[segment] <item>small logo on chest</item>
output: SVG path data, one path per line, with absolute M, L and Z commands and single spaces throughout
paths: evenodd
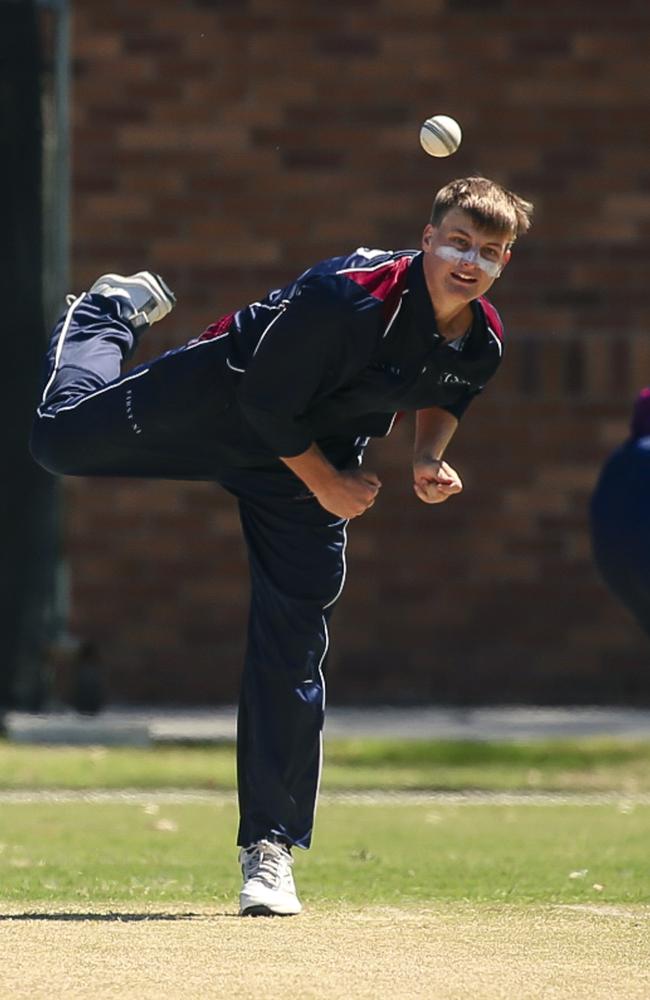
M 470 381 L 452 372 L 443 372 L 439 374 L 438 383 L 440 384 L 471 385 Z

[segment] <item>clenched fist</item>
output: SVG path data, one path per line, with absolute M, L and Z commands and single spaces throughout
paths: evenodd
M 342 518 L 350 519 L 361 515 L 373 505 L 381 484 L 376 474 L 359 469 L 341 472 L 332 480 L 325 485 L 313 491 L 321 506 Z
M 462 491 L 463 487 L 462 482 L 457 472 L 443 460 L 419 457 L 413 462 L 414 490 L 418 498 L 425 503 L 434 504 L 443 502 L 453 495 Z

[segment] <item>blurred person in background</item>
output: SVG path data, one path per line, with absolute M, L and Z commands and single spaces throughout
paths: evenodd
M 591 498 L 590 511 L 591 541 L 596 564 L 606 584 L 636 619 L 641 628 L 650 636 L 650 386 L 641 390 L 634 403 L 629 436 L 606 460 Z
M 252 597 L 238 723 L 238 777 L 240 817 L 238 840 L 244 883 L 240 897 L 241 914 L 295 914 L 301 910 L 292 874 L 292 847 L 310 847 L 321 768 L 325 689 L 323 667 L 329 643 L 328 620 L 344 585 L 347 524 L 373 507 L 382 486 L 377 475 L 361 465 L 368 438 L 388 435 L 398 410 L 416 413 L 412 487 L 419 500 L 435 505 L 462 491 L 461 477 L 442 457 L 466 408 L 498 369 L 504 349 L 500 315 L 484 296 L 509 262 L 514 241 L 529 228 L 533 205 L 484 177 L 454 180 L 438 192 L 418 250 L 383 251 L 364 248 L 316 264 L 286 286 L 213 323 L 200 337 L 122 375 L 121 364 L 131 356 L 142 333 L 169 313 L 176 300 L 161 278 L 147 270 L 131 276 L 108 274 L 97 279 L 88 292 L 72 297 L 50 340 L 43 392 L 32 434 L 32 452 L 39 463 L 54 473 L 90 476 L 130 476 L 217 481 L 237 498 L 250 562 Z

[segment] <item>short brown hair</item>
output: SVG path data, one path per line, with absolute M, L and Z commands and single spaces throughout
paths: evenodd
M 455 208 L 461 209 L 469 214 L 480 228 L 502 234 L 510 234 L 513 242 L 520 235 L 530 228 L 533 211 L 532 203 L 507 190 L 495 182 L 480 176 L 475 176 L 452 181 L 439 190 L 435 197 L 430 218 L 430 224 L 437 227 L 448 212 Z

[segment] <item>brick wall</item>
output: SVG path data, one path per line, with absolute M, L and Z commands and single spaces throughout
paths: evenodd
M 650 8 L 643 0 L 610 3 L 547 0 L 539 13 L 508 0 L 348 0 L 324 5 L 294 0 L 167 0 L 88 2 L 74 6 L 74 76 L 73 277 L 78 290 L 106 270 L 158 269 L 177 292 L 180 306 L 150 334 L 139 361 L 195 334 L 216 317 L 285 281 L 317 259 L 358 246 L 416 246 L 435 190 L 454 176 L 481 171 L 535 200 L 538 217 L 492 297 L 505 317 L 509 341 L 506 363 L 486 394 L 468 413 L 448 455 L 466 480 L 464 496 L 433 510 L 414 500 L 409 479 L 410 428 L 406 420 L 367 459 L 385 481 L 380 503 L 350 529 L 348 586 L 335 617 L 328 689 L 333 700 L 650 700 L 647 641 L 596 579 L 589 555 L 585 505 L 603 457 L 623 437 L 635 389 L 650 379 L 650 341 L 646 333 L 646 288 L 650 265 L 650 77 L 647 72 Z M 65 485 L 65 547 L 72 574 L 72 629 L 98 643 L 114 700 L 193 702 L 232 700 L 236 695 L 247 609 L 246 571 L 234 504 L 209 484 L 69 481 Z M 458 117 L 466 134 L 460 151 L 448 160 L 432 160 L 418 148 L 420 120 L 437 111 Z

